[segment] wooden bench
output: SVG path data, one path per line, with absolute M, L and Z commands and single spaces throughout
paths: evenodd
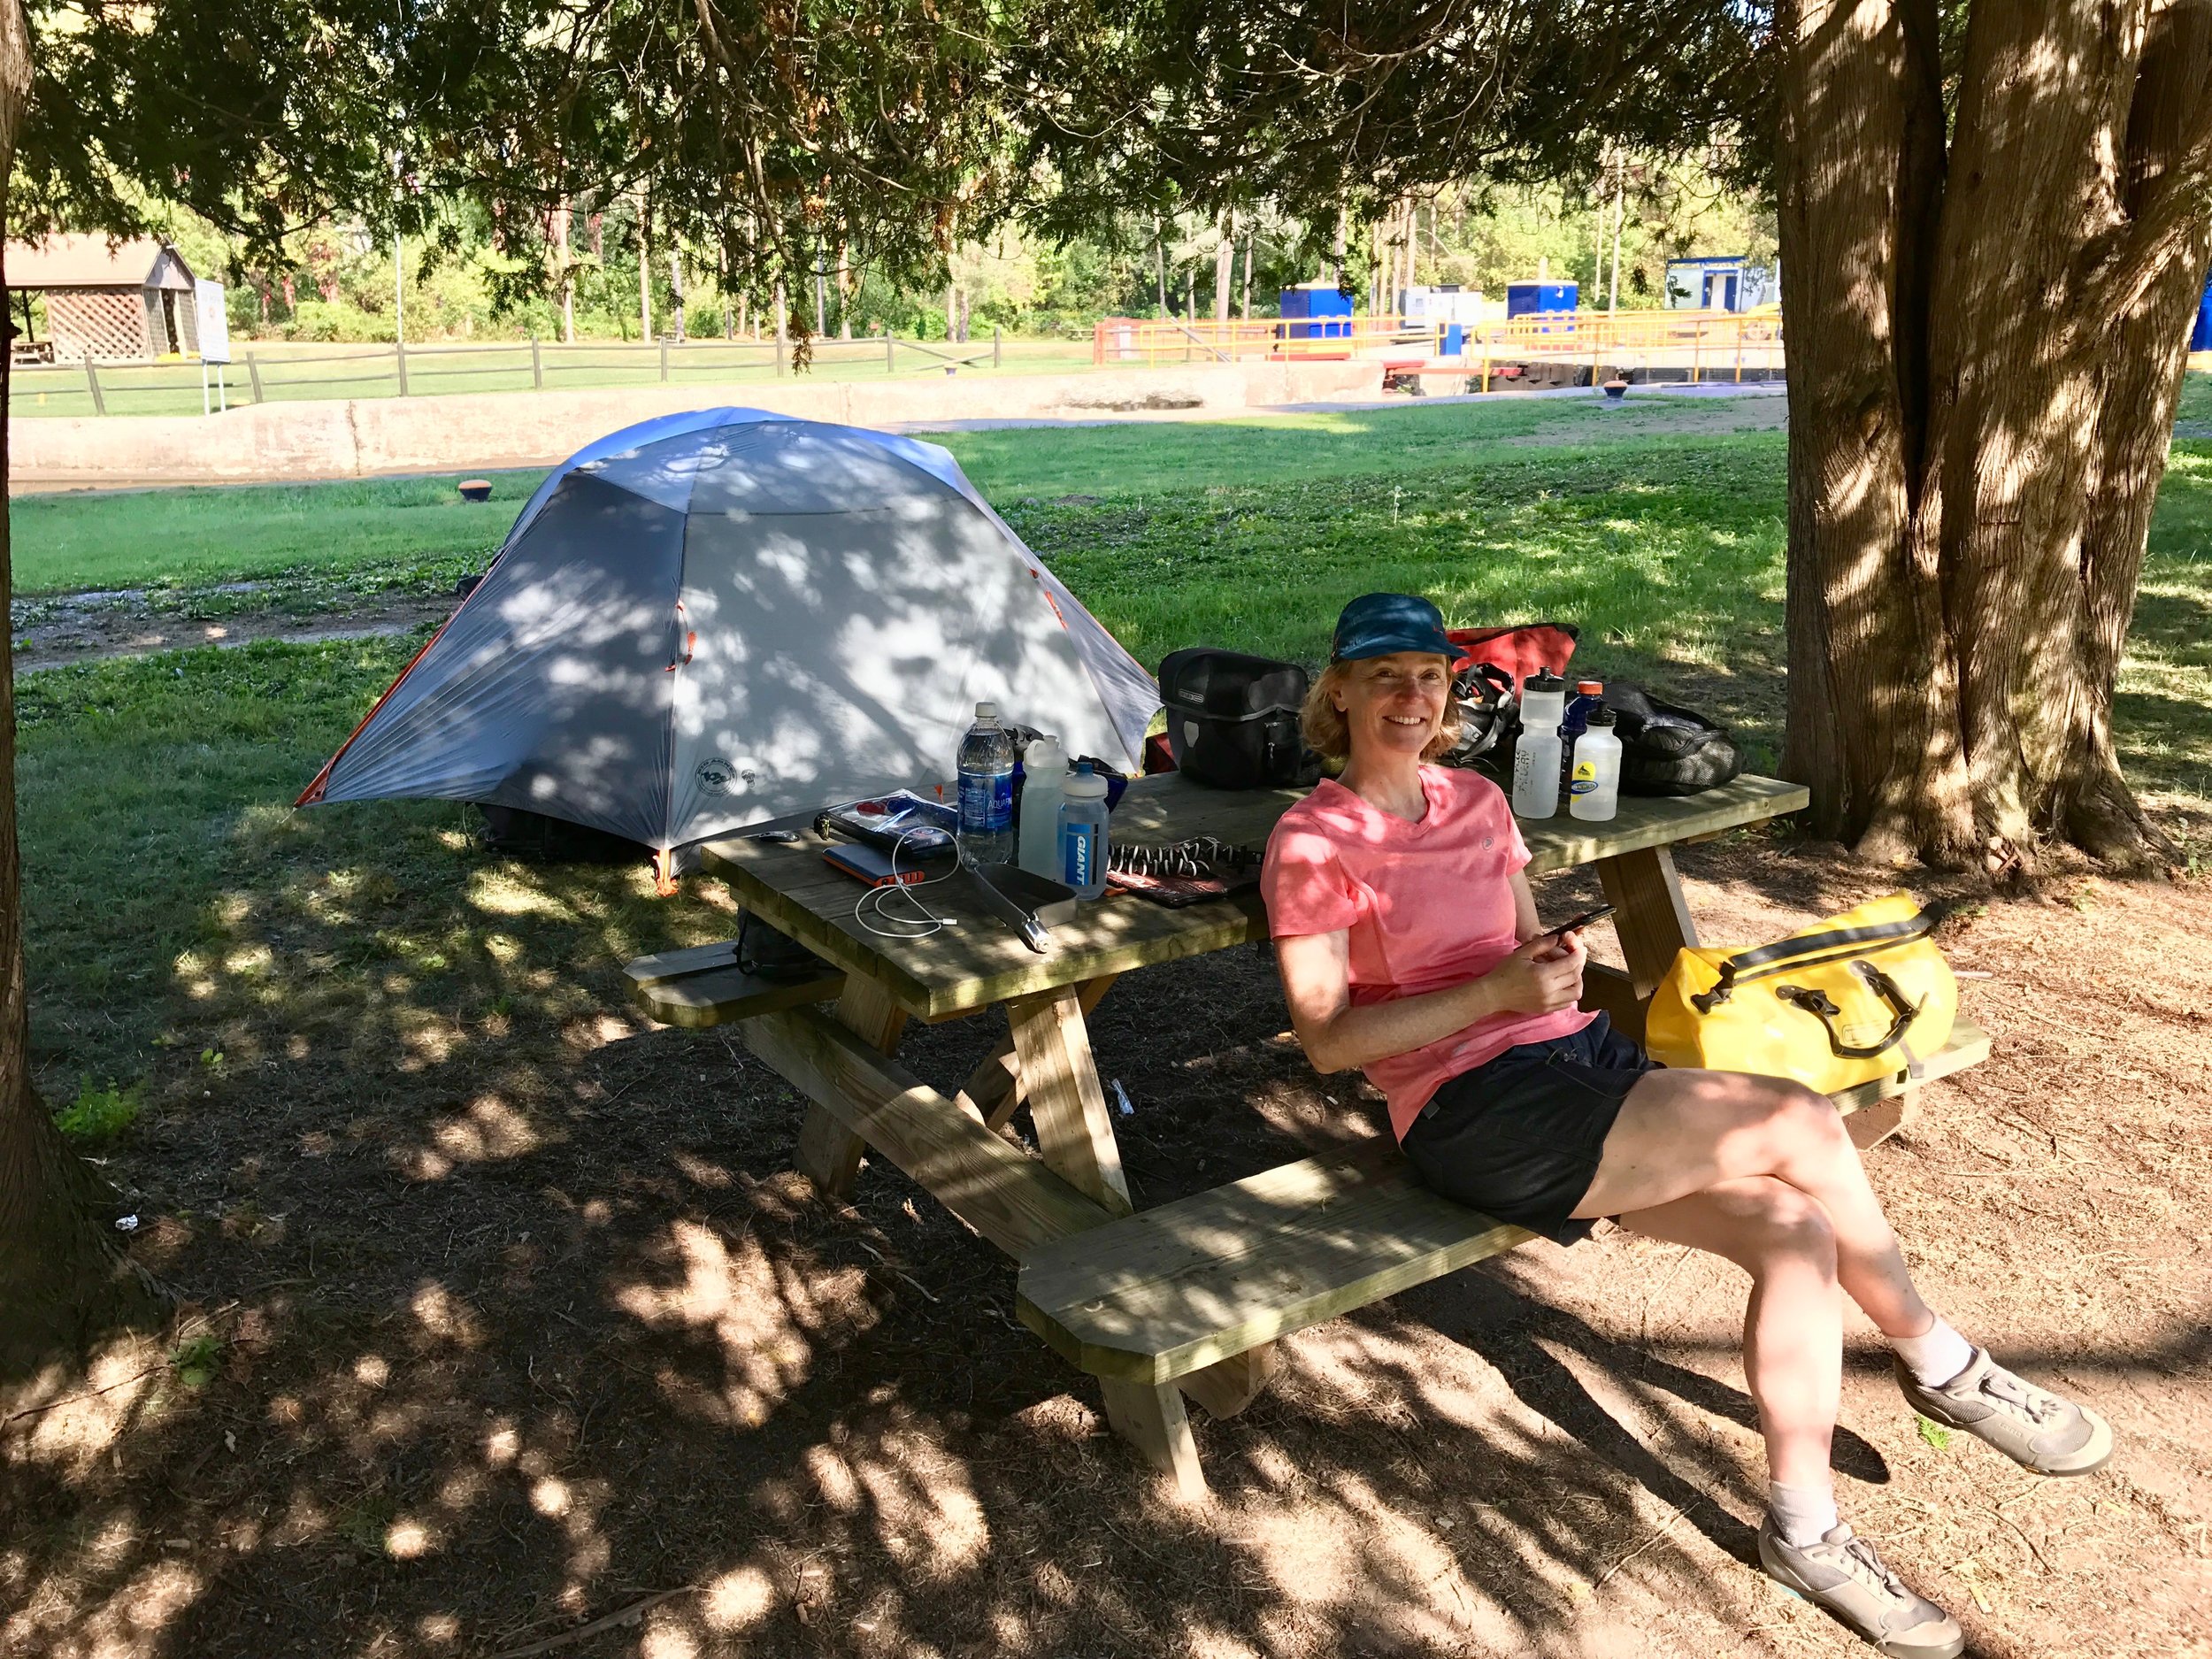
M 820 972 L 800 979 L 766 979 L 747 972 L 738 965 L 737 941 L 730 940 L 639 957 L 625 965 L 634 1002 L 651 1018 L 664 1024 L 698 1030 L 838 997 L 844 988 L 846 975 L 823 963 Z
M 1018 1317 L 1073 1364 L 1111 1383 L 1166 1385 L 1285 1336 L 1517 1247 L 1535 1235 L 1440 1198 L 1419 1185 L 1395 1148 L 1381 1141 L 1279 1168 L 1024 1251 L 1016 1293 Z M 1927 1060 L 1919 1079 L 1901 1072 L 1835 1095 L 1860 1144 L 1868 1146 L 1897 1128 L 1909 1090 L 1986 1058 L 1989 1038 L 1962 1016 L 1947 1046 Z

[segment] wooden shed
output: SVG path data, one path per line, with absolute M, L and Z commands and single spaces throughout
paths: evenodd
M 97 234 L 54 234 L 39 242 L 7 244 L 4 273 L 12 292 L 40 291 L 45 296 L 48 330 L 55 361 L 151 359 L 165 354 L 187 354 L 197 351 L 193 274 L 175 248 L 149 237 L 115 242 Z

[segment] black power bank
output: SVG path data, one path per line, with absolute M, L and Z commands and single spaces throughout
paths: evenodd
M 821 855 L 826 864 L 871 887 L 918 884 L 926 879 L 911 853 L 901 857 L 895 874 L 891 854 L 861 842 L 841 842 L 829 845 Z

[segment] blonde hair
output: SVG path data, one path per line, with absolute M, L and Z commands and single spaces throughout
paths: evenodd
M 1300 723 L 1302 739 L 1328 762 L 1332 771 L 1340 769 L 1349 757 L 1349 728 L 1346 715 L 1335 706 L 1334 694 L 1343 687 L 1358 664 L 1355 662 L 1333 661 L 1313 682 L 1302 707 Z M 1448 689 L 1445 709 L 1438 732 L 1423 749 L 1420 758 L 1429 762 L 1455 747 L 1461 739 L 1461 713 L 1457 698 Z

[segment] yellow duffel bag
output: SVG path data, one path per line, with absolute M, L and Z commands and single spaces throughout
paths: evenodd
M 1684 948 L 1650 1000 L 1645 1039 L 1649 1056 L 1669 1066 L 1706 1068 L 1792 1079 L 1825 1094 L 1900 1072 L 1913 1072 L 1948 1041 L 1957 1008 L 1957 982 L 1932 937 L 1937 920 L 1903 893 L 1878 898 L 1775 943 L 1742 950 Z

